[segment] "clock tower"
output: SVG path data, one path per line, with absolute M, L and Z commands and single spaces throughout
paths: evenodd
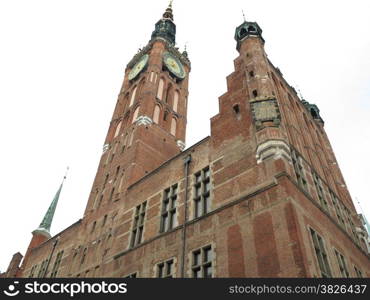
M 172 6 L 171 2 L 162 17 L 155 25 L 155 29 L 148 44 L 133 57 L 126 67 L 124 79 L 105 141 L 102 155 L 86 211 L 88 213 L 103 204 L 119 198 L 129 186 L 180 152 L 185 148 L 185 143 L 188 89 L 188 77 L 190 70 L 190 62 L 185 51 L 181 53 L 175 44 L 176 27 L 173 17 Z

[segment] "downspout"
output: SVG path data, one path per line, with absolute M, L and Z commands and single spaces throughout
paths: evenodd
M 46 278 L 47 273 L 50 262 L 56 247 L 59 241 L 59 235 L 55 240 L 53 244 L 53 247 L 48 260 L 45 270 L 44 275 L 43 273 L 43 278 Z
M 185 185 L 184 206 L 184 219 L 182 227 L 182 247 L 181 268 L 181 278 L 185 278 L 185 267 L 186 247 L 186 228 L 188 216 L 188 201 L 187 203 L 188 197 L 188 179 L 189 167 L 191 160 L 191 154 L 188 154 L 184 159 L 184 163 L 185 181 Z

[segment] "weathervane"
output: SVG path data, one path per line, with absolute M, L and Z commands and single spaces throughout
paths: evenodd
M 242 8 L 242 13 L 244 21 L 245 22 L 246 22 L 246 18 L 243 10 Z

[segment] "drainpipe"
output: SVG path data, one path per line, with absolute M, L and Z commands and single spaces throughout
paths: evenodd
M 44 278 L 46 278 L 47 273 L 50 262 L 56 247 L 59 241 L 59 237 L 60 239 L 59 235 L 55 240 L 53 244 L 53 247 L 51 252 L 46 266 L 45 271 L 43 275 Z
M 184 219 L 182 227 L 182 247 L 181 268 L 181 277 L 185 279 L 185 267 L 186 247 L 186 228 L 188 216 L 187 217 L 188 209 L 188 201 L 187 203 L 188 197 L 188 179 L 189 167 L 191 160 L 191 154 L 188 154 L 184 159 L 184 163 L 185 181 L 185 185 L 184 206 Z

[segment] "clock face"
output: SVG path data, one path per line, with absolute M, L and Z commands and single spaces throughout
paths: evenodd
M 132 80 L 143 70 L 147 63 L 149 58 L 148 54 L 144 54 L 131 70 L 128 75 L 128 79 L 131 80 Z
M 166 51 L 163 55 L 163 59 L 164 63 L 170 72 L 174 75 L 180 79 L 184 79 L 186 74 L 183 66 L 181 63 L 176 57 L 171 54 L 167 52 Z

